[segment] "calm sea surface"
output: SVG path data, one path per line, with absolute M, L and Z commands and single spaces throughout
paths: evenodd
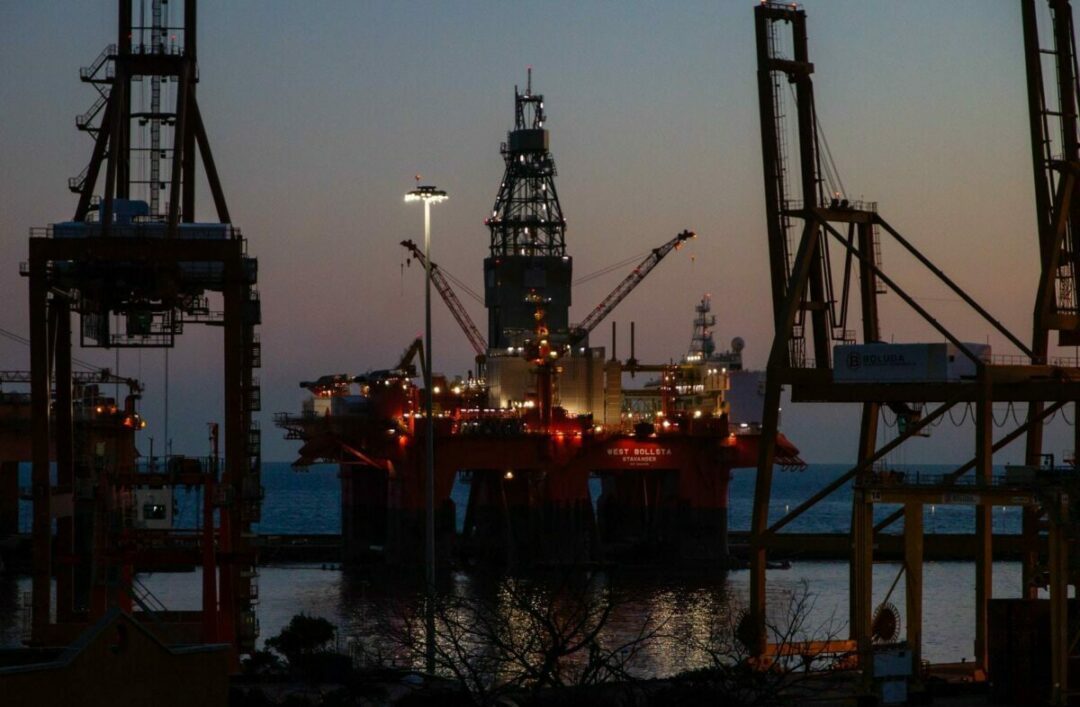
M 614 636 L 630 634 L 648 618 L 663 621 L 663 638 L 646 653 L 645 670 L 661 676 L 703 663 L 705 658 L 698 644 L 707 639 L 711 625 L 740 610 L 748 593 L 749 573 L 735 570 L 725 575 L 695 576 L 672 572 L 621 573 L 599 578 L 616 589 L 621 599 L 609 628 Z M 392 613 L 419 600 L 417 580 L 308 565 L 261 567 L 259 616 L 262 637 L 274 636 L 293 614 L 301 612 L 325 617 L 339 626 L 341 638 L 377 643 L 378 630 Z M 336 533 L 340 528 L 339 490 L 335 466 L 319 466 L 299 474 L 283 463 L 265 463 L 263 477 L 267 491 L 260 533 Z M 934 562 L 925 567 L 924 656 L 931 661 L 955 661 L 973 656 L 974 570 L 970 562 Z M 847 621 L 847 563 L 838 561 L 794 562 L 789 570 L 769 570 L 770 605 L 783 607 L 790 596 L 806 587 L 814 601 L 810 625 L 822 632 L 844 633 Z M 844 465 L 813 465 L 803 473 L 776 473 L 771 511 L 774 520 L 848 469 Z M 847 532 L 850 518 L 851 487 L 844 487 L 788 527 L 793 532 Z M 141 581 L 171 609 L 199 608 L 200 572 L 146 574 Z M 19 642 L 24 619 L 23 595 L 30 590 L 28 577 L 0 576 L 0 646 Z M 749 529 L 754 472 L 737 470 L 731 487 L 730 524 L 733 530 Z M 940 507 L 926 509 L 927 532 L 970 533 L 974 526 L 972 508 Z M 994 564 L 994 597 L 1019 597 L 1019 563 L 1001 562 Z M 443 579 L 443 590 L 464 596 L 483 596 L 492 583 L 461 571 Z M 874 603 L 884 600 L 900 568 L 896 563 L 881 563 L 874 567 Z M 1019 533 L 1020 509 L 994 509 L 994 532 Z M 199 500 L 195 493 L 178 495 L 177 504 L 183 524 L 193 523 L 198 514 Z M 888 600 L 900 609 L 903 623 L 904 582 L 899 581 Z M 459 484 L 454 491 L 461 520 L 469 487 Z M 906 471 L 934 474 L 950 471 L 949 467 L 907 467 Z M 22 508 L 22 526 L 29 527 L 29 507 Z M 892 508 L 880 507 L 879 514 L 886 515 Z
M 261 523 L 256 526 L 259 533 L 268 534 L 311 534 L 340 532 L 340 492 L 336 465 L 317 465 L 304 472 L 296 472 L 286 463 L 265 463 L 263 467 L 263 484 L 266 490 Z M 848 470 L 848 465 L 812 465 L 803 472 L 775 472 L 770 515 L 774 521 L 822 487 Z M 847 484 L 786 527 L 789 532 L 848 532 L 851 509 L 851 487 Z M 730 488 L 729 525 L 732 530 L 749 530 L 755 477 L 753 469 L 735 470 Z M 971 533 L 975 526 L 971 507 L 928 507 L 925 516 L 926 532 L 947 533 Z M 199 515 L 199 493 L 180 491 L 175 499 L 179 514 L 178 525 L 193 528 Z M 993 515 L 994 531 L 1000 533 L 1020 533 L 1020 508 L 996 508 Z M 459 527 L 463 524 L 469 486 L 458 482 L 451 493 L 457 505 Z M 905 465 L 897 467 L 911 474 L 944 474 L 954 467 L 927 465 L 921 466 Z M 30 502 L 20 503 L 20 532 L 29 532 L 31 519 Z M 883 504 L 876 507 L 876 514 L 883 518 L 898 507 Z M 29 464 L 22 464 L 20 470 L 22 486 L 29 486 Z M 600 493 L 599 482 L 594 479 L 590 484 L 594 502 Z M 902 523 L 897 523 L 893 532 L 902 531 Z

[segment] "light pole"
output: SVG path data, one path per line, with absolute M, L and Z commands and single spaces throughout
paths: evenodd
M 434 607 L 435 585 L 435 525 L 434 502 L 434 429 L 433 406 L 432 367 L 431 286 L 430 226 L 430 208 L 433 203 L 440 203 L 448 198 L 446 192 L 429 185 L 419 185 L 405 195 L 405 202 L 422 201 L 424 206 L 425 305 L 425 343 L 424 362 L 425 412 L 427 420 L 426 437 L 426 468 L 425 491 L 426 500 L 425 547 L 425 576 L 428 599 L 426 616 L 427 630 L 427 669 L 429 674 L 434 673 Z

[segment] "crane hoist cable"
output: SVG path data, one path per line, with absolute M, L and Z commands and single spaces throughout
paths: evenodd
M 848 196 L 838 168 L 832 154 L 831 149 L 817 113 L 815 104 L 812 108 L 813 120 L 816 140 L 824 150 L 817 150 L 819 165 L 820 177 L 824 181 L 830 195 L 838 195 L 844 198 Z M 789 87 L 793 103 L 797 103 L 794 84 Z M 825 159 L 821 161 L 821 152 L 823 152 Z
M 686 241 L 696 237 L 696 232 L 685 230 L 662 245 L 654 249 L 616 287 L 605 299 L 600 302 L 580 324 L 571 327 L 570 343 L 575 344 L 584 339 L 642 280 L 673 250 L 678 248 Z
M 618 262 L 610 265 L 582 276 L 574 280 L 572 284 L 577 285 L 583 284 L 591 280 L 627 266 L 640 260 L 647 255 L 651 251 L 643 251 Z
M 445 269 L 441 269 L 442 274 L 462 291 L 480 304 L 484 304 L 484 298 L 464 282 Z
M 5 329 L 0 328 L 0 336 L 21 344 L 26 346 L 30 346 L 31 341 L 27 338 Z M 95 365 L 77 358 L 73 356 L 71 359 L 73 364 L 81 367 L 87 370 L 96 371 L 101 369 L 101 366 Z
M 465 282 L 444 268 L 440 268 L 442 275 L 459 289 L 479 303 L 484 304 L 484 298 L 474 290 Z M 404 288 L 404 269 L 408 262 L 403 261 L 401 266 L 402 286 Z M 419 256 L 412 254 L 416 259 L 423 264 L 422 252 Z
M 486 356 L 487 350 L 487 342 L 460 301 L 447 279 L 444 272 L 434 262 L 430 262 L 430 277 L 432 283 L 471 344 L 478 357 Z M 414 258 L 423 265 L 427 262 L 423 253 L 412 240 L 405 240 L 400 244 L 411 252 Z

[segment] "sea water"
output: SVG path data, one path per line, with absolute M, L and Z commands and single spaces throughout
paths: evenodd
M 601 578 L 616 588 L 621 599 L 608 629 L 615 635 L 630 635 L 649 619 L 661 626 L 660 639 L 644 652 L 644 664 L 649 675 L 663 675 L 704 664 L 707 659 L 702 647 L 712 627 L 745 608 L 750 576 L 745 570 L 697 575 L 667 570 L 644 572 L 614 572 Z M 302 564 L 259 568 L 259 615 L 262 638 L 275 635 L 296 612 L 325 617 L 338 625 L 341 641 L 371 641 L 390 612 L 421 599 L 415 578 L 342 569 L 337 566 Z M 336 466 L 320 465 L 299 473 L 284 463 L 266 463 L 262 472 L 266 495 L 259 532 L 267 534 L 303 534 L 336 533 L 340 531 L 340 493 Z M 927 562 L 924 571 L 924 657 L 932 661 L 957 661 L 973 657 L 974 569 L 972 562 Z M 848 619 L 848 567 L 845 561 L 794 561 L 789 569 L 767 571 L 771 606 L 784 607 L 792 596 L 807 592 L 812 605 L 810 625 L 817 635 L 845 636 Z M 775 472 L 769 519 L 774 521 L 849 468 L 843 465 L 813 465 L 801 472 Z M 793 522 L 787 532 L 843 533 L 849 531 L 852 489 L 848 483 Z M 201 574 L 196 572 L 147 574 L 139 578 L 167 607 L 180 610 L 200 608 Z M 24 627 L 28 576 L 0 576 L 0 645 L 18 644 Z M 747 531 L 751 520 L 754 470 L 735 470 L 730 488 L 730 529 Z M 924 520 L 928 533 L 971 533 L 975 527 L 972 507 L 927 507 Z M 874 604 L 887 600 L 899 609 L 904 627 L 904 587 L 898 563 L 877 563 L 874 568 Z M 1020 568 L 1018 562 L 995 562 L 993 597 L 1004 598 L 1020 596 Z M 484 580 L 464 571 L 443 578 L 444 590 L 467 596 L 484 591 Z M 194 526 L 200 515 L 198 492 L 180 492 L 175 500 L 180 525 Z M 1020 508 L 993 508 L 993 524 L 996 533 L 1019 533 Z M 469 487 L 459 482 L 453 492 L 461 525 Z M 905 467 L 907 473 L 941 474 L 950 467 Z M 31 510 L 26 503 L 21 510 L 21 525 L 28 531 Z M 881 506 L 877 517 L 888 515 L 895 507 Z M 590 485 L 594 500 L 600 491 L 595 482 Z M 903 523 L 896 523 L 891 532 L 900 532 Z

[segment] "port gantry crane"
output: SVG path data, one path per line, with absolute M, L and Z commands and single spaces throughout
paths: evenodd
M 98 91 L 94 105 L 75 124 L 95 139 L 87 168 L 67 185 L 79 197 L 72 219 L 31 230 L 28 262 L 20 269 L 29 284 L 33 547 L 31 642 L 36 645 L 66 645 L 112 607 L 144 606 L 131 579 L 134 567 L 157 563 L 203 564 L 202 610 L 170 612 L 166 643 L 228 643 L 231 666 L 238 670 L 240 655 L 253 651 L 258 630 L 256 568 L 253 525 L 259 521 L 262 495 L 260 430 L 253 414 L 260 410 L 261 392 L 255 370 L 260 366 L 258 268 L 239 229 L 233 226 L 197 97 L 197 0 L 175 3 L 153 0 L 149 27 L 136 14 L 134 0 L 117 0 L 117 38 L 79 76 Z M 216 451 L 195 476 L 202 483 L 205 515 L 197 552 L 156 546 L 143 529 L 126 526 L 131 485 L 154 480 L 136 467 L 134 455 L 106 463 L 74 440 L 72 333 L 83 348 L 172 348 L 188 322 L 222 327 L 224 466 L 219 477 Z M 217 220 L 196 220 L 196 172 L 204 175 Z M 150 179 L 139 179 L 138 159 L 148 158 Z M 145 83 L 150 83 L 149 105 L 140 105 Z M 221 302 L 220 312 L 210 310 L 210 297 Z M 133 127 L 150 124 L 149 138 Z M 55 447 L 55 473 L 50 464 L 50 447 Z M 157 616 L 144 608 L 138 620 Z M 163 108 L 161 92 L 168 92 L 168 109 Z
M 817 123 L 804 11 L 796 4 L 767 1 L 755 7 L 762 154 L 775 333 L 768 361 L 762 438 L 752 517 L 751 606 L 746 631 L 758 655 L 776 655 L 766 636 L 765 554 L 779 531 L 826 497 L 854 480 L 851 536 L 850 639 L 835 649 L 856 652 L 867 683 L 874 675 L 874 645 L 895 638 L 896 625 L 883 637 L 872 604 L 875 535 L 903 518 L 906 633 L 914 667 L 920 665 L 922 638 L 923 505 L 965 502 L 975 508 L 975 666 L 995 681 L 990 656 L 1008 649 L 1001 631 L 991 635 L 988 609 L 992 587 L 992 505 L 1021 506 L 1024 510 L 1024 595 L 1035 593 L 1038 577 L 1049 577 L 1051 682 L 1047 687 L 1052 704 L 1066 703 L 1069 656 L 1080 637 L 1070 635 L 1066 604 L 1071 536 L 1069 498 L 1077 495 L 1066 474 L 1039 468 L 1042 425 L 1055 412 L 1080 399 L 1080 370 L 1074 361 L 1047 359 L 1049 332 L 1057 331 L 1064 346 L 1080 342 L 1080 313 L 1075 300 L 1077 254 L 1075 201 L 1080 171 L 1080 146 L 1071 8 L 1066 0 L 1049 0 L 1055 49 L 1040 49 L 1034 0 L 1023 0 L 1022 9 L 1035 180 L 1041 274 L 1034 311 L 1033 346 L 1028 346 L 999 322 L 877 213 L 876 204 L 848 202 L 841 188 L 826 190 L 832 160 Z M 792 402 L 859 403 L 863 409 L 856 465 L 771 524 L 768 516 L 781 387 L 790 386 Z M 882 284 L 950 344 L 974 371 L 974 376 L 897 381 L 873 376 L 841 381 L 834 373 L 846 362 L 834 359 L 832 345 L 883 340 L 877 302 Z M 997 365 L 972 344 L 965 344 L 886 271 L 880 260 L 878 233 L 919 263 L 1019 352 L 1022 364 Z M 950 473 L 925 479 L 875 471 L 884 458 L 957 405 L 974 407 L 974 455 Z M 879 448 L 878 422 L 882 406 L 937 404 Z M 1027 465 L 1011 478 L 994 478 L 993 454 L 1027 434 Z M 1029 403 L 1029 417 L 995 441 L 993 402 Z M 1043 54 L 1055 56 L 1058 106 L 1048 109 L 1043 84 Z M 796 170 L 787 171 L 784 117 L 793 112 L 796 120 Z M 845 327 L 851 292 L 857 292 L 863 325 L 859 336 Z M 874 505 L 893 502 L 903 507 L 875 524 Z M 828 245 L 840 248 L 845 260 L 838 270 Z M 792 86 L 794 112 L 785 105 L 787 86 Z M 789 180 L 798 183 L 797 199 L 789 198 Z M 1056 134 L 1061 134 L 1060 152 L 1049 147 Z M 813 358 L 806 358 L 806 336 L 811 338 Z M 1007 672 L 1009 660 L 995 665 Z M 959 482 L 968 493 L 955 493 Z

